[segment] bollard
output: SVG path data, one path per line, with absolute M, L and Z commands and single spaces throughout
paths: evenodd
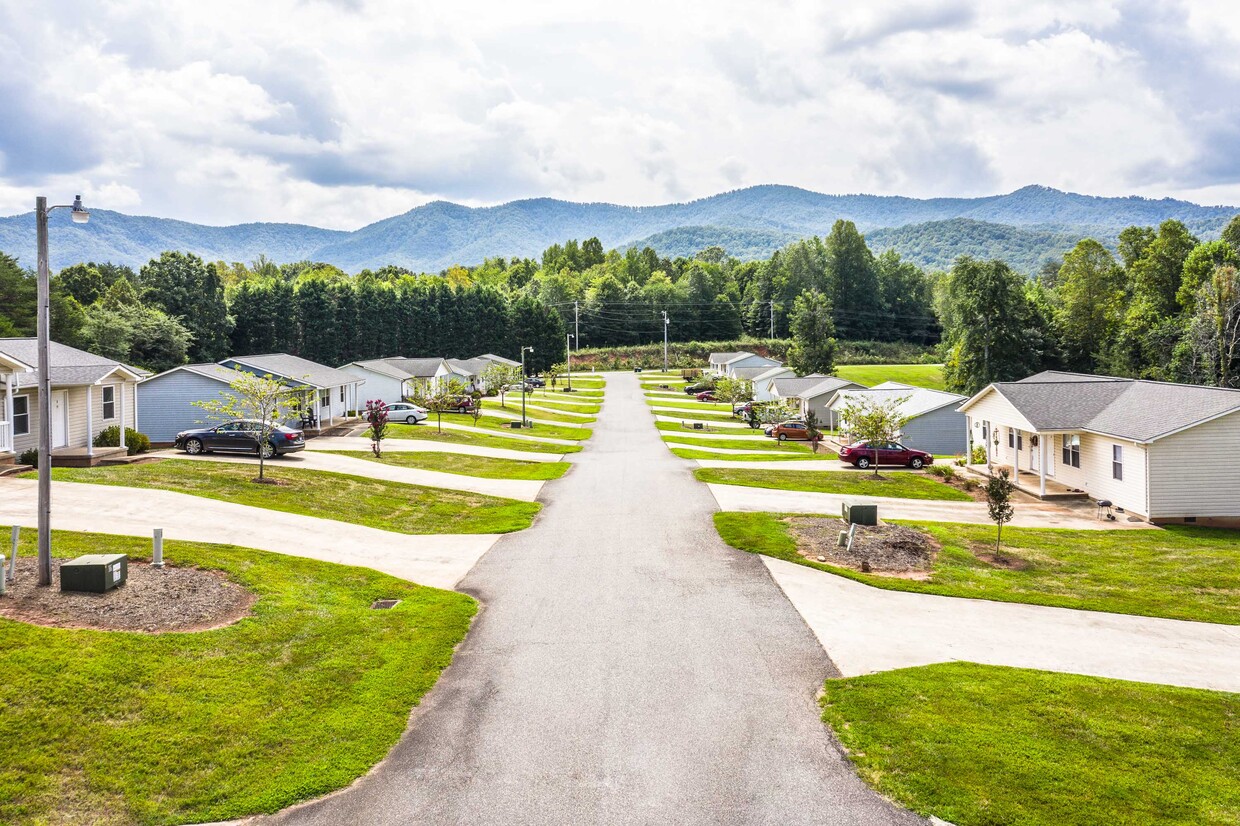
M 11 526 L 11 553 L 9 561 L 8 578 L 11 580 L 15 578 L 15 570 L 20 532 L 20 526 Z M 0 566 L 1 571 L 3 566 Z
M 164 567 L 163 550 L 163 528 L 157 528 L 153 530 L 153 547 L 152 564 L 154 568 L 161 569 Z
M 0 553 L 0 596 L 4 595 L 6 591 L 6 576 L 4 575 L 5 557 L 4 553 Z

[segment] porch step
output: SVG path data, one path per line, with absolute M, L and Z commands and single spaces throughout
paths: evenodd
M 34 470 L 33 466 L 12 463 L 8 464 L 0 465 L 0 477 L 13 476 L 29 471 Z

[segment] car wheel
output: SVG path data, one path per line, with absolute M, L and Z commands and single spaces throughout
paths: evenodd
M 259 448 L 259 454 L 264 459 L 268 459 L 273 457 L 276 455 L 276 451 L 273 445 L 269 442 L 263 442 Z
M 786 434 L 780 433 L 777 438 L 778 438 L 778 441 L 782 442 L 787 440 L 787 438 Z
M 201 440 L 195 438 L 191 438 L 185 442 L 185 452 L 190 455 L 198 455 L 203 453 L 203 444 Z
M 910 462 L 911 467 L 916 470 L 920 470 L 924 465 L 924 460 L 920 457 L 914 457 Z
M 417 419 L 415 415 L 409 415 L 406 420 L 406 424 L 413 425 L 417 423 Z
M 857 468 L 864 469 L 868 469 L 871 465 L 871 460 L 867 457 L 862 457 L 857 460 L 855 464 Z

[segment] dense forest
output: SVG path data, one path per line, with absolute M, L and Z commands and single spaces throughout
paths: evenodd
M 962 255 L 945 270 L 926 271 L 889 249 L 876 255 L 852 221 L 838 220 L 827 235 L 790 242 L 763 260 L 742 261 L 716 246 L 669 259 L 651 246 L 606 250 L 597 238 L 553 244 L 536 258 L 490 258 L 475 267 L 455 266 L 430 275 L 392 266 L 349 274 L 327 263 L 209 262 L 191 254 L 169 250 L 140 268 L 86 262 L 63 268 L 53 279 L 53 334 L 58 340 L 154 370 L 241 353 L 288 351 L 328 364 L 389 355 L 468 357 L 484 352 L 512 355 L 521 344 L 536 348 L 530 364 L 540 370 L 564 360 L 567 333 L 580 333 L 576 347 L 632 346 L 662 341 L 664 329 L 672 342 L 725 341 L 754 337 L 797 340 L 798 328 L 845 340 L 939 345 L 951 387 L 969 393 L 992 381 L 1018 378 L 1041 369 L 1058 368 L 1232 386 L 1240 385 L 1240 220 L 1237 216 L 1215 241 L 1202 242 L 1180 221 L 1168 220 L 1155 227 L 1130 226 L 1111 240 L 1080 239 L 1061 260 L 1049 260 L 1030 278 L 1000 259 Z M 0 335 L 31 335 L 34 330 L 34 277 L 11 256 L 0 255 Z

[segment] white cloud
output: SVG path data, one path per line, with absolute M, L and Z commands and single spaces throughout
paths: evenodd
M 350 229 L 439 197 L 476 205 L 535 195 L 641 204 L 696 197 L 743 185 L 776 181 L 828 192 L 866 191 L 919 196 L 984 194 L 1039 183 L 1096 194 L 1138 194 L 1240 203 L 1240 107 L 1231 91 L 1240 77 L 1240 12 L 1229 0 L 1186 0 L 1152 10 L 1142 0 L 873 2 L 841 9 L 803 0 L 588 4 L 578 2 L 415 4 L 395 0 L 163 3 L 147 0 L 36 5 L 0 0 L 0 214 L 27 210 L 35 192 L 89 195 L 95 206 L 217 223 L 281 219 Z

